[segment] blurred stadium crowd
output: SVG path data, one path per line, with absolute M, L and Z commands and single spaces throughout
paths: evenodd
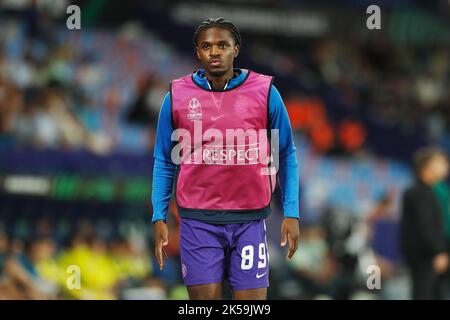
M 281 91 L 295 131 L 301 172 L 302 238 L 298 253 L 292 261 L 286 263 L 277 242 L 282 215 L 280 201 L 275 199 L 269 225 L 269 244 L 271 255 L 271 287 L 268 298 L 301 299 L 325 298 L 340 299 L 408 299 L 409 283 L 403 267 L 398 246 L 399 197 L 412 178 L 408 163 L 412 151 L 423 144 L 439 144 L 448 152 L 450 148 L 450 75 L 449 43 L 434 43 L 428 46 L 397 45 L 381 33 L 370 41 L 342 36 L 301 41 L 295 46 L 272 37 L 266 39 L 244 32 L 244 47 L 238 65 L 276 76 L 275 84 Z M 119 154 L 150 154 L 152 150 L 159 109 L 170 79 L 189 73 L 196 64 L 190 47 L 176 47 L 177 38 L 167 38 L 135 21 L 128 21 L 118 26 L 100 26 L 84 28 L 80 31 L 68 31 L 61 19 L 55 19 L 45 12 L 28 8 L 19 11 L 0 10 L 0 154 L 3 159 L 26 150 L 37 154 L 50 150 L 62 153 L 80 152 L 106 158 Z M 109 210 L 88 201 L 72 211 L 87 210 L 76 219 L 76 212 L 69 216 L 48 198 L 46 205 L 33 207 L 36 199 L 25 196 L 8 196 L 2 188 L 0 200 L 0 299 L 186 299 L 187 294 L 181 283 L 178 254 L 176 209 L 171 206 L 170 239 L 167 268 L 162 271 L 156 266 L 152 250 L 152 232 L 149 211 L 145 203 L 133 206 L 139 219 L 127 218 L 118 207 L 113 219 L 103 212 L 100 220 L 95 211 Z M 383 290 L 367 290 L 367 265 L 378 264 L 382 273 Z M 60 174 L 50 168 L 36 172 L 31 168 L 6 167 L 2 161 L 1 176 L 17 173 L 53 175 Z M 81 289 L 68 289 L 69 265 L 79 266 L 81 273 Z M 151 186 L 151 163 L 137 174 L 148 178 Z M 112 161 L 106 175 L 112 174 L 118 163 Z M 20 209 L 17 203 L 31 201 L 27 209 Z M 191 36 L 193 28 L 185 30 L 186 38 Z M 174 24 L 167 19 L 166 30 Z M 440 187 L 448 191 L 446 181 Z M 450 216 L 450 209 L 447 205 L 446 216 Z M 83 171 L 70 174 L 87 174 Z
M 108 229 L 108 223 L 99 224 L 87 219 L 83 219 L 73 226 L 66 225 L 64 229 L 61 224 L 56 228 L 48 218 L 42 218 L 37 221 L 37 225 L 24 237 L 9 237 L 4 233 L 0 233 L 0 264 L 1 270 L 0 299 L 149 299 L 182 299 L 186 298 L 184 288 L 176 284 L 175 279 L 178 275 L 174 273 L 174 263 L 170 264 L 164 275 L 155 276 L 154 268 L 149 251 L 149 244 L 143 233 L 135 229 L 133 235 L 128 237 L 117 234 L 106 236 L 104 232 L 97 232 L 95 228 Z M 178 254 L 178 244 L 174 242 L 167 248 L 167 253 L 171 259 Z

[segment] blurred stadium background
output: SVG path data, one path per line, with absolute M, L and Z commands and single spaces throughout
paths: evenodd
M 448 1 L 376 1 L 354 0 L 326 1 L 262 0 L 185 1 L 23 0 L 0 0 L 0 299 L 182 299 L 188 296 L 181 282 L 176 211 L 172 206 L 167 268 L 161 273 L 154 260 L 150 202 L 152 169 L 152 152 L 159 109 L 170 80 L 191 72 L 197 65 L 192 49 L 192 34 L 198 23 L 208 17 L 224 16 L 237 24 L 243 34 L 243 47 L 235 65 L 273 75 L 289 112 L 298 149 L 301 195 L 301 245 L 294 259 L 288 262 L 279 246 L 281 215 L 278 187 L 268 227 L 271 273 L 270 299 L 408 299 L 410 285 L 398 247 L 399 198 L 412 179 L 410 158 L 413 151 L 424 145 L 437 144 L 450 153 L 450 9 Z M 381 6 L 382 30 L 368 30 L 366 8 L 372 4 Z M 81 30 L 68 31 L 66 9 L 72 3 L 81 7 Z M 366 285 L 368 265 L 381 267 L 381 290 L 369 290 Z M 69 290 L 66 284 L 69 264 L 81 267 L 81 290 Z

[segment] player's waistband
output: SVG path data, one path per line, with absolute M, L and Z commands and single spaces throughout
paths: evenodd
M 270 215 L 271 211 L 270 205 L 264 208 L 252 211 L 240 212 L 219 211 L 209 210 L 204 210 L 186 209 L 178 206 L 178 213 L 181 218 L 192 219 L 206 222 L 216 224 L 222 224 L 243 223 L 267 218 Z

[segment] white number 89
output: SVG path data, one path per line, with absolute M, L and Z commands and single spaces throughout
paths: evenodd
M 241 255 L 242 259 L 241 264 L 241 269 L 244 270 L 249 270 L 253 267 L 254 253 L 254 249 L 252 245 L 246 245 L 242 250 Z M 259 245 L 258 252 L 259 259 L 258 264 L 258 268 L 265 268 L 267 263 L 266 252 L 266 248 L 264 243 L 260 243 Z

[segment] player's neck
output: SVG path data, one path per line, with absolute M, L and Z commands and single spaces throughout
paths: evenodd
M 213 90 L 223 90 L 225 86 L 228 82 L 233 76 L 234 72 L 233 68 L 230 68 L 227 72 L 222 75 L 212 75 L 207 72 L 205 74 Z

